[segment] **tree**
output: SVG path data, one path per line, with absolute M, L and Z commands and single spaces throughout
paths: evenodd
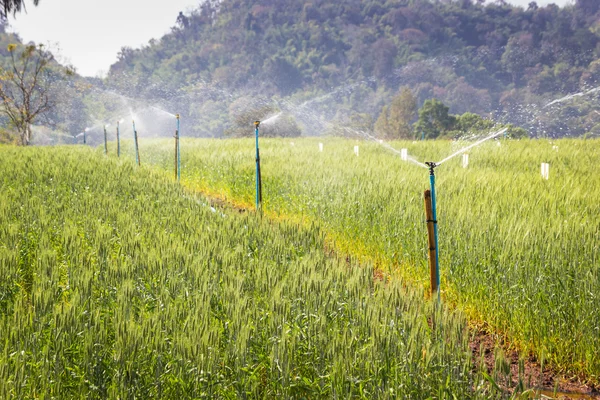
M 372 57 L 374 61 L 374 74 L 379 78 L 385 79 L 392 73 L 394 65 L 394 60 L 397 54 L 397 49 L 394 43 L 390 39 L 380 38 L 372 46 Z
M 0 0 L 0 19 L 5 20 L 10 12 L 15 14 L 25 8 L 24 0 Z M 36 6 L 39 4 L 39 0 L 33 0 L 34 5 Z
M 180 11 L 178 16 L 176 20 L 177 25 L 182 29 L 186 29 L 189 28 L 189 18 L 183 14 L 184 13 Z
M 0 111 L 6 115 L 18 133 L 21 145 L 29 145 L 31 138 L 31 125 L 37 117 L 51 110 L 53 105 L 49 95 L 51 81 L 49 74 L 49 65 L 54 57 L 48 52 L 44 51 L 43 46 L 27 45 L 19 53 L 17 44 L 9 44 L 8 49 L 11 57 L 9 69 L 0 68 L 0 99 L 2 103 Z
M 528 33 L 523 33 L 514 36 L 509 39 L 504 52 L 501 57 L 501 62 L 504 67 L 512 76 L 513 83 L 518 83 L 521 79 L 525 68 L 535 65 L 539 60 L 539 51 L 535 48 L 532 34 Z
M 392 102 L 390 109 L 390 125 L 395 131 L 399 138 L 408 139 L 411 135 L 411 123 L 417 115 L 417 101 L 409 87 L 403 87 L 398 96 L 396 96 Z
M 456 122 L 456 118 L 448 113 L 449 107 L 445 106 L 442 102 L 434 98 L 432 99 L 426 100 L 419 112 L 419 118 L 414 128 L 416 137 L 420 137 L 423 136 L 428 139 L 434 139 L 448 131 L 453 129 Z
M 374 125 L 374 130 L 376 135 L 386 137 L 391 133 L 391 129 L 388 122 L 389 118 L 389 106 L 384 106 L 379 116 Z
M 416 99 L 409 87 L 403 87 L 400 92 L 392 101 L 389 107 L 384 107 L 375 124 L 375 130 L 377 134 L 390 139 L 407 139 L 411 137 L 411 123 L 415 117 L 417 112 L 417 104 Z
M 302 80 L 302 76 L 299 70 L 293 63 L 282 57 L 277 56 L 265 62 L 265 68 L 268 72 L 268 76 L 275 85 L 281 94 L 286 95 L 292 94 L 297 88 L 301 86 Z
M 470 112 L 466 112 L 466 113 L 456 116 L 456 121 L 454 129 L 466 133 L 472 131 L 480 131 L 491 130 L 494 126 L 494 122 L 491 120 L 482 118 L 481 116 Z

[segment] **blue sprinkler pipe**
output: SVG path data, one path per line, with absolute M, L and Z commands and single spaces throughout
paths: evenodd
M 258 137 L 259 139 L 259 129 L 260 121 L 254 121 L 255 129 L 256 153 L 256 207 L 257 211 L 261 211 L 262 197 L 262 187 L 260 167 L 259 144 Z
M 430 175 L 431 196 L 432 202 L 432 214 L 434 226 L 434 230 L 435 250 L 436 248 L 435 257 L 435 261 L 436 283 L 437 287 L 438 303 L 440 299 L 440 280 L 439 257 L 438 234 L 436 204 L 435 179 L 435 169 L 438 165 L 434 162 L 426 162 L 425 164 L 429 167 Z
M 177 177 L 178 183 L 180 180 L 181 170 L 181 166 L 180 145 L 180 115 L 176 114 L 177 125 L 176 129 L 177 135 Z

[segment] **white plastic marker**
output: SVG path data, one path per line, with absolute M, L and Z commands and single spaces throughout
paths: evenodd
M 462 158 L 462 164 L 463 168 L 467 168 L 469 163 L 469 154 L 465 153 Z
M 354 147 L 354 153 L 357 155 L 355 156 L 359 156 L 359 146 L 357 145 L 355 146 Z
M 401 149 L 401 159 L 405 161 L 409 160 L 408 159 L 408 152 L 406 148 L 402 148 L 404 149 Z
M 544 179 L 548 180 L 549 178 L 549 169 L 550 165 L 547 163 L 542 163 L 541 166 L 541 174 Z
M 323 152 L 323 143 L 319 143 L 319 151 L 322 152 Z

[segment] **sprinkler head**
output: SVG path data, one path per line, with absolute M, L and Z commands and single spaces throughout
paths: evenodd
M 430 175 L 435 175 L 434 172 L 434 170 L 437 166 L 438 165 L 434 162 L 425 162 L 425 164 L 429 167 L 430 173 Z
M 180 119 L 180 116 L 177 112 L 176 117 L 176 119 Z
M 253 122 L 255 123 L 254 124 L 256 128 L 258 128 L 260 124 L 261 121 L 257 120 Z

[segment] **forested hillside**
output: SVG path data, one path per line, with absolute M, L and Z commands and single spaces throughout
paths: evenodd
M 193 12 L 179 15 L 170 33 L 140 49 L 123 48 L 105 83 L 112 90 L 168 106 L 193 123 L 196 134 L 218 136 L 230 129 L 241 106 L 268 109 L 300 110 L 295 119 L 315 119 L 313 108 L 318 110 L 318 119 L 348 123 L 359 120 L 361 124 L 372 127 L 383 107 L 405 86 L 409 86 L 421 106 L 426 99 L 436 98 L 448 105 L 451 113 L 472 112 L 504 122 L 510 122 L 525 127 L 534 136 L 553 136 L 593 134 L 600 131 L 600 115 L 594 111 L 594 92 L 545 107 L 551 101 L 566 95 L 593 89 L 600 84 L 600 3 L 595 0 L 577 0 L 575 4 L 563 8 L 553 5 L 539 7 L 532 1 L 527 9 L 510 6 L 501 0 L 489 3 L 469 0 L 342 0 L 334 2 L 323 0 L 206 0 Z

